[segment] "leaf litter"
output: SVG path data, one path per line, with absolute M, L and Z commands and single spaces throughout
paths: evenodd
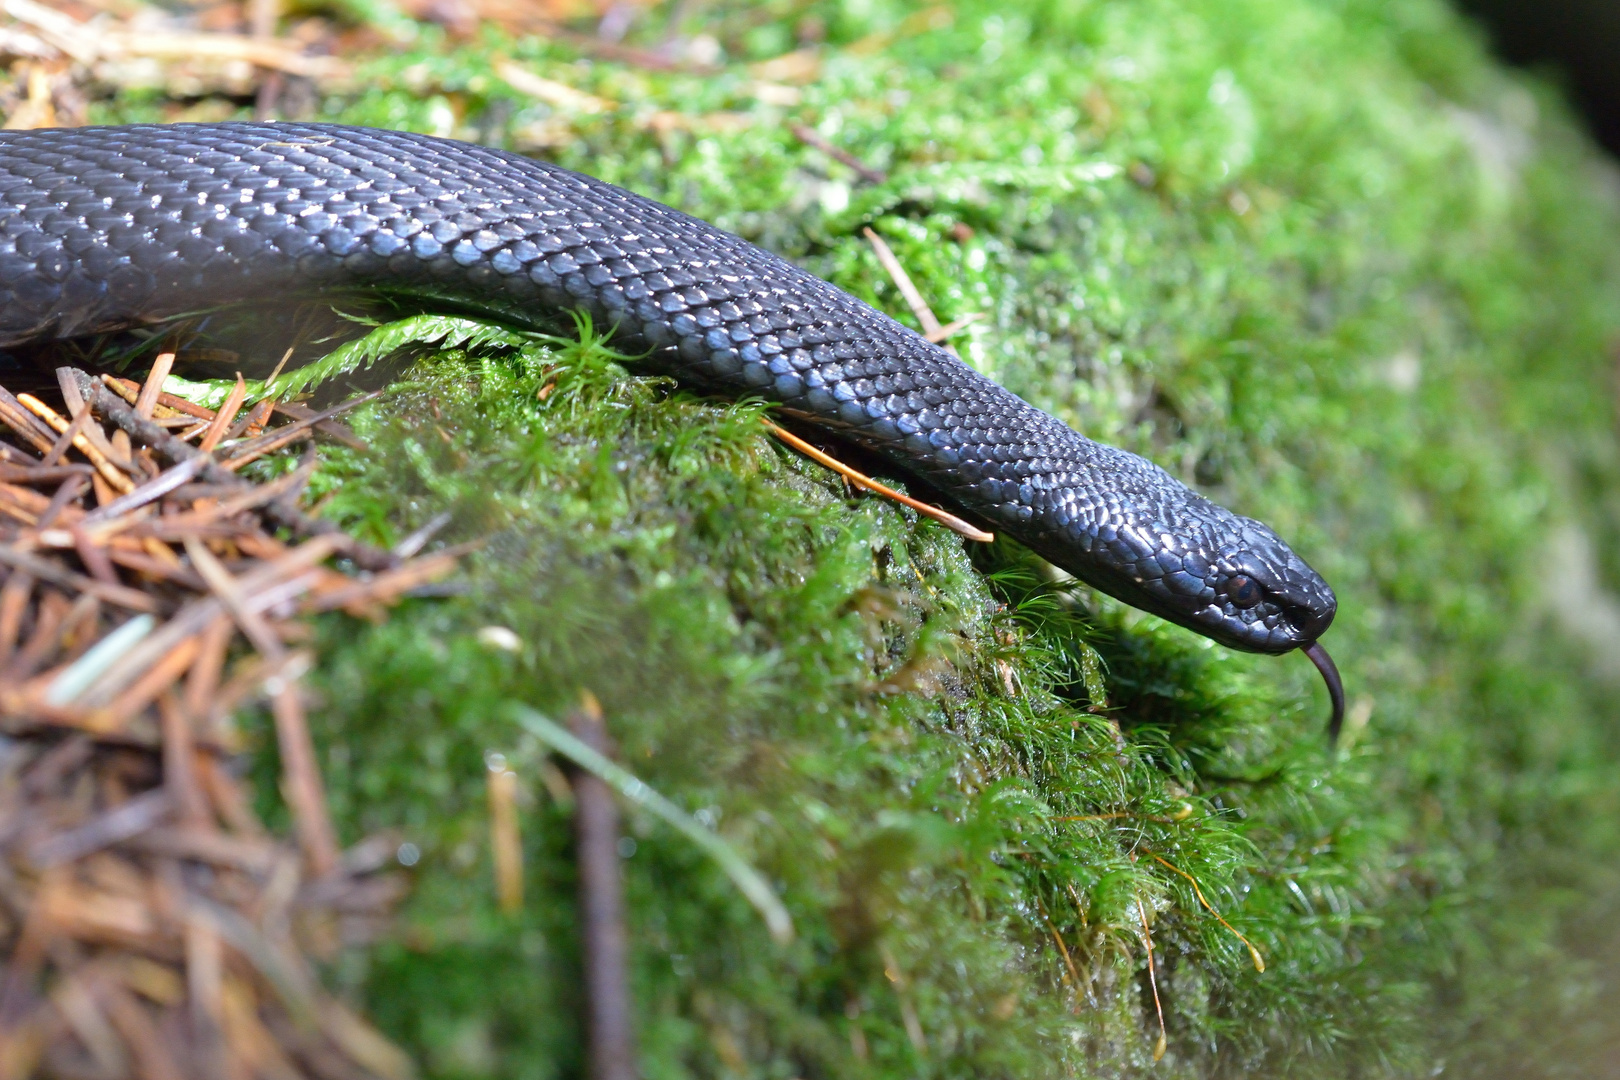
M 398 837 L 378 833 L 342 850 L 331 824 L 299 679 L 309 666 L 307 616 L 335 609 L 375 621 L 392 603 L 454 571 L 459 550 L 417 554 L 431 537 L 411 536 L 394 553 L 366 547 L 298 507 L 315 457 L 264 483 L 241 478 L 242 465 L 310 439 L 318 427 L 354 444 L 335 418 L 371 395 L 320 412 L 268 398 L 247 410 L 241 381 L 217 410 L 123 379 L 58 368 L 59 404 L 0 388 L 0 948 L 9 959 L 0 978 L 0 1078 L 50 1075 L 407 1077 L 410 1058 L 318 983 L 316 965 L 382 934 L 408 886 L 393 864 Z M 244 747 L 231 714 L 255 695 L 270 702 L 294 836 L 274 836 L 257 818 L 238 767 Z M 159 381 L 173 359 L 165 353 L 154 367 Z

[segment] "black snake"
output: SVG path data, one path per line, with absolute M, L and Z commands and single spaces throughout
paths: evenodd
M 0 347 L 128 328 L 222 305 L 315 290 L 357 289 L 467 305 L 531 325 L 562 310 L 584 311 L 649 361 L 708 391 L 760 396 L 883 457 L 1087 583 L 1119 599 L 1237 649 L 1268 653 L 1304 649 L 1328 680 L 1336 733 L 1344 710 L 1338 675 L 1318 640 L 1333 619 L 1337 603 L 1330 587 L 1269 528 L 1208 501 L 1144 458 L 1087 439 L 979 374 L 944 349 L 794 265 L 711 225 L 596 179 L 498 150 L 415 134 L 318 124 L 219 123 L 0 132 Z

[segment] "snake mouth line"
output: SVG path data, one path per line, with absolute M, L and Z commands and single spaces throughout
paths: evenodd
M 1328 728 L 1328 739 L 1330 748 L 1336 745 L 1342 726 L 1345 710 L 1344 690 L 1341 678 L 1335 663 L 1318 641 L 1301 647 L 1301 651 L 1310 659 L 1323 676 L 1330 696 L 1331 706 L 1331 715 Z

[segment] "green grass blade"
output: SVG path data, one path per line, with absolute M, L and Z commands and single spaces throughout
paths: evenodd
M 720 836 L 700 823 L 634 775 L 587 745 L 565 729 L 533 709 L 513 703 L 510 714 L 521 726 L 578 766 L 606 782 L 628 801 L 658 817 L 690 839 L 715 861 L 761 915 L 774 939 L 781 943 L 789 942 L 794 935 L 791 917 L 763 876 Z

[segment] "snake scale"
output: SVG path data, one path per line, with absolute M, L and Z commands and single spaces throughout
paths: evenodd
M 782 259 L 695 218 L 596 179 L 499 150 L 415 134 L 321 124 L 218 123 L 0 131 L 0 348 L 115 330 L 267 297 L 345 289 L 454 302 L 534 325 L 565 310 L 585 312 L 650 363 L 707 392 L 764 397 L 792 417 L 826 429 L 879 455 L 1095 588 L 1228 646 L 1262 654 L 1304 649 L 1328 680 L 1336 733 L 1343 712 L 1343 688 L 1319 639 L 1337 611 L 1331 588 L 1267 526 L 1214 504 L 1140 456 L 1087 439 L 882 313 Z

